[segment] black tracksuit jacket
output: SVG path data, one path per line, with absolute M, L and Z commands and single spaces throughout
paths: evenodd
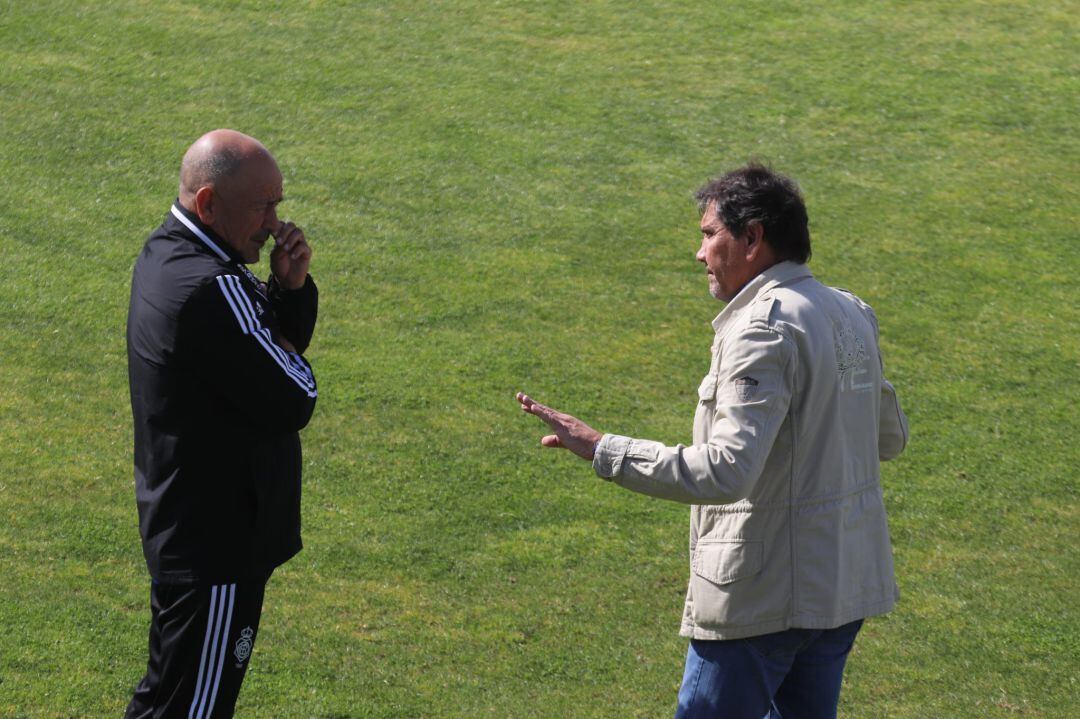
M 317 397 L 314 377 L 308 362 L 275 342 L 282 334 L 302 353 L 310 342 L 317 314 L 317 289 L 309 275 L 303 288 L 286 292 L 272 281 L 262 288 L 221 239 L 176 202 L 162 225 L 148 239 L 134 267 L 127 330 L 130 390 L 134 424 L 134 458 L 136 493 L 143 550 L 151 577 L 162 583 L 219 583 L 264 577 L 300 550 L 300 502 L 301 452 L 298 431 L 309 422 Z

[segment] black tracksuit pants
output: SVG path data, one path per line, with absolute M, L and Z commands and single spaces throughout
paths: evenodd
M 151 583 L 151 622 L 149 634 L 149 658 L 146 675 L 136 688 L 124 719 L 214 719 L 232 716 L 258 630 L 266 579 L 219 585 L 184 585 Z

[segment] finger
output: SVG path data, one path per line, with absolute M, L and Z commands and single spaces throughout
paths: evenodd
M 271 232 L 272 235 L 275 239 L 277 245 L 280 246 L 288 229 L 289 223 L 279 220 L 276 229 Z
M 546 435 L 541 440 L 541 445 L 545 447 L 552 448 L 558 448 L 563 447 L 559 439 L 556 435 Z
M 300 239 L 293 244 L 292 247 L 291 257 L 295 260 L 304 257 L 310 257 L 311 253 L 310 247 L 304 240 L 302 234 Z
M 537 402 L 523 393 L 519 393 L 519 400 L 522 404 L 522 411 L 532 414 L 542 420 L 552 428 L 557 430 L 562 423 L 562 419 L 564 415 L 544 405 Z
M 292 222 L 285 221 L 280 224 L 278 233 L 276 237 L 279 246 L 283 246 L 288 249 L 293 239 L 293 235 L 300 229 Z
M 286 251 L 291 251 L 297 243 L 304 240 L 303 231 L 294 225 L 284 232 L 282 237 L 283 247 Z
M 530 399 L 527 403 L 523 403 L 521 408 L 525 412 L 533 415 L 545 423 L 551 428 L 557 430 L 559 429 L 559 424 L 554 412 L 548 408 Z
M 295 227 L 286 240 L 285 247 L 286 250 L 293 250 L 298 245 L 305 242 L 303 231 Z
M 281 246 L 276 246 L 271 251 L 271 261 L 279 266 L 288 256 L 288 252 Z
M 548 409 L 543 405 L 527 395 L 522 395 L 521 401 L 524 406 L 528 408 L 528 411 L 535 413 L 541 411 Z
M 549 424 L 553 424 L 556 413 L 548 407 L 535 401 L 530 398 L 525 398 L 528 400 L 527 411 Z

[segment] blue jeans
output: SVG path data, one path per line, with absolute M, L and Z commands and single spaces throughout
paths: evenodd
M 846 658 L 862 625 L 862 619 L 831 630 L 794 629 L 737 640 L 691 640 L 675 719 L 835 719 Z

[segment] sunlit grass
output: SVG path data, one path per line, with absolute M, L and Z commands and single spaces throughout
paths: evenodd
M 0 717 L 119 717 L 145 662 L 148 583 L 137 540 L 123 331 L 131 263 L 169 206 L 183 149 L 208 128 L 231 126 L 259 137 L 276 153 L 286 178 L 284 212 L 308 230 L 323 304 L 310 356 L 320 381 L 320 406 L 305 434 L 305 551 L 275 574 L 238 715 L 286 717 L 654 717 L 671 715 L 686 642 L 676 636 L 686 579 L 686 508 L 622 493 L 568 456 L 538 449 L 539 427 L 515 409 L 512 392 L 521 388 L 612 431 L 687 442 L 695 388 L 708 363 L 709 321 L 718 310 L 692 257 L 698 241 L 692 191 L 709 176 L 756 156 L 799 178 L 810 206 L 816 275 L 864 296 L 879 312 L 887 367 L 913 423 L 909 452 L 883 470 L 902 599 L 895 613 L 868 623 L 849 662 L 843 717 L 1066 716 L 1075 705 L 1077 662 L 1077 337 L 1077 15 L 1071 3 L 576 3 L 10 3 L 0 10 L 0 258 L 0 367 Z

